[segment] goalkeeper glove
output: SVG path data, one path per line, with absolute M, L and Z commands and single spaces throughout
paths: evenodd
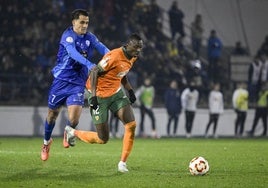
M 92 98 L 91 96 L 90 107 L 95 110 L 99 107 L 98 103 L 97 96 L 93 96 Z
M 133 89 L 129 89 L 131 90 L 128 90 L 129 95 L 129 99 L 132 104 L 136 101 L 136 97 L 134 93 Z

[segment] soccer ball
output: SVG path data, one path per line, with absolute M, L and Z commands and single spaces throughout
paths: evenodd
M 209 170 L 209 166 L 208 161 L 203 157 L 199 156 L 194 158 L 190 161 L 189 166 L 189 170 L 192 176 L 193 175 L 205 175 Z

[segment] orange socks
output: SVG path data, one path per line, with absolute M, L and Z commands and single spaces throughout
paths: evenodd
M 135 136 L 136 121 L 133 121 L 126 124 L 125 125 L 125 131 L 123 141 L 122 152 L 121 157 L 121 161 L 126 162 L 127 159 L 132 150 Z M 74 133 L 75 136 L 81 140 L 87 143 L 91 143 L 92 144 L 96 143 L 100 144 L 104 144 L 104 141 L 99 138 L 96 132 L 88 131 L 75 130 Z
M 130 122 L 126 124 L 125 125 L 125 131 L 123 141 L 123 146 L 122 150 L 121 161 L 126 162 L 126 161 L 128 157 L 131 152 L 133 145 L 135 134 L 136 123 L 137 122 L 133 121 L 131 122 Z
M 100 144 L 104 144 L 104 141 L 100 139 L 99 138 L 96 132 L 89 131 L 85 131 L 75 130 L 74 133 L 74 135 L 80 139 L 81 140 L 87 143 L 91 143 L 92 144 L 96 143 Z

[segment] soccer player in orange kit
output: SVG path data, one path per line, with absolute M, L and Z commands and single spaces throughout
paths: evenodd
M 118 171 L 123 173 L 128 172 L 126 164 L 127 159 L 132 150 L 135 136 L 136 123 L 133 110 L 131 104 L 136 101 L 136 97 L 132 88 L 126 76 L 136 60 L 143 47 L 143 42 L 140 36 L 134 33 L 129 38 L 126 44 L 107 53 L 98 64 L 91 72 L 86 87 L 90 93 L 89 100 L 91 116 L 96 128 L 97 132 L 89 131 L 76 130 L 69 126 L 66 126 L 67 137 L 67 141 L 76 137 L 87 143 L 91 143 L 104 144 L 108 142 L 109 138 L 108 114 L 110 109 L 117 116 L 124 125 L 125 130 L 123 140 L 123 144 L 121 158 L 118 164 Z M 121 87 L 122 85 L 128 93 L 128 98 Z

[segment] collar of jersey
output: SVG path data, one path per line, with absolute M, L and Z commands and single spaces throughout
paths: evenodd
M 125 45 L 124 47 L 123 45 L 122 49 L 125 56 L 129 59 L 133 58 L 127 53 Z

